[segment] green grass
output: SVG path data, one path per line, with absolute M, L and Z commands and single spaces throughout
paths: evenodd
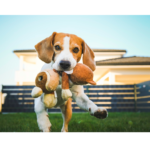
M 107 119 L 101 120 L 89 115 L 88 113 L 73 113 L 72 119 L 71 120 L 69 124 L 69 132 L 150 132 L 150 113 L 143 113 L 123 112 L 117 112 L 113 113 L 109 113 L 109 115 Z M 0 132 L 39 132 L 38 125 L 37 127 L 36 117 L 35 113 L 18 113 L 14 114 L 0 114 Z M 53 113 L 48 115 L 51 117 L 49 117 L 52 124 L 52 132 L 60 132 L 63 123 L 61 113 L 60 113 L 55 114 Z

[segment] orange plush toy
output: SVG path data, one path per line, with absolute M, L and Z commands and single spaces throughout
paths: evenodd
M 87 66 L 83 64 L 79 63 L 78 63 L 73 70 L 73 73 L 69 75 L 68 75 L 70 79 L 74 84 L 81 85 L 87 84 L 89 83 L 93 85 L 96 85 L 96 82 L 93 81 L 93 73 L 91 69 Z M 67 73 L 63 72 L 62 75 L 62 79 L 63 77 L 62 82 L 64 83 L 62 83 L 65 87 L 66 80 L 65 82 L 65 78 L 68 78 L 64 76 L 67 76 Z M 67 83 L 66 85 L 68 85 Z
M 78 63 L 73 70 L 73 73 L 71 74 L 67 74 L 66 72 L 62 72 L 62 98 L 67 100 L 68 98 L 72 96 L 73 95 L 69 93 L 71 93 L 69 89 L 69 79 L 74 83 L 72 84 L 80 85 L 89 84 L 87 83 L 94 85 L 96 85 L 96 82 L 93 81 L 93 73 L 91 69 L 87 66 L 83 64 L 79 63 Z
M 35 98 L 41 96 L 44 92 L 44 103 L 47 108 L 50 108 L 55 107 L 56 103 L 57 105 L 57 97 L 55 93 L 56 93 L 56 89 L 59 84 L 59 75 L 57 71 L 55 70 L 47 70 L 40 72 L 37 76 L 35 81 L 36 85 L 37 86 L 33 88 L 31 95 Z M 62 76 L 62 98 L 64 101 L 68 100 L 68 98 L 72 97 L 72 94 L 70 90 L 69 89 L 69 79 L 74 83 L 72 84 L 81 85 L 88 84 L 96 85 L 96 84 L 93 80 L 93 73 L 91 69 L 87 66 L 83 64 L 79 63 L 78 63 L 73 70 L 73 72 L 72 74 L 68 74 L 65 72 L 60 72 Z
M 51 108 L 55 106 L 56 106 L 57 102 L 57 96 L 56 91 L 55 91 L 57 87 L 59 84 L 59 74 L 52 70 L 45 70 L 41 72 L 36 76 L 35 83 L 36 86 L 32 89 L 31 96 L 34 98 L 36 98 L 42 95 L 43 93 L 43 101 L 45 105 L 47 108 Z

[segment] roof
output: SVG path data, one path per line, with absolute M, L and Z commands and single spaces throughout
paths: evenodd
M 36 50 L 35 49 L 31 49 L 29 50 L 15 50 L 12 52 L 17 53 L 31 52 L 36 52 Z
M 99 61 L 96 61 L 96 65 L 98 66 L 111 65 L 150 65 L 150 57 L 138 57 L 135 56 L 131 57 L 124 57 L 112 59 L 103 60 Z
M 114 49 L 91 49 L 95 52 L 125 52 L 126 54 L 126 50 L 122 50 Z
M 126 52 L 126 50 L 122 50 L 112 49 L 93 49 L 94 52 Z M 12 51 L 15 53 L 18 52 L 16 53 L 29 52 L 36 52 L 36 50 L 34 49 L 31 49 L 27 50 L 16 50 Z

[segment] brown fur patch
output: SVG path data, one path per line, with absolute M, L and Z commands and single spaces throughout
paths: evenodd
M 71 121 L 72 113 L 72 106 L 71 101 L 72 103 L 72 98 L 69 98 L 67 102 L 65 104 L 65 114 L 64 112 L 65 116 L 65 131 L 68 132 L 68 126 L 70 119 Z
M 36 43 L 35 48 L 38 53 L 38 57 L 43 61 L 47 63 L 50 63 L 53 57 L 54 52 L 53 48 L 53 44 L 54 38 L 57 33 L 55 32 L 53 32 L 51 36 L 43 40 L 37 44 Z
M 83 44 L 83 64 L 87 65 L 93 72 L 96 68 L 96 65 L 94 59 L 95 56 L 93 50 L 91 50 L 89 46 L 83 41 L 82 46 Z

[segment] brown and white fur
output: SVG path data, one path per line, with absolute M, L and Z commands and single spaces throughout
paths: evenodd
M 96 66 L 94 60 L 94 53 L 84 41 L 84 40 L 75 35 L 71 34 L 59 33 L 53 32 L 53 34 L 49 37 L 40 42 L 36 45 L 35 46 L 37 53 L 38 51 L 38 57 L 43 61 L 47 63 L 42 67 L 41 71 L 45 70 L 46 69 L 55 69 L 58 71 L 62 71 L 71 72 L 72 70 L 80 60 L 83 54 L 83 63 L 89 67 L 94 71 Z M 87 96 L 84 92 L 83 86 L 79 85 L 73 85 L 70 80 L 70 89 L 72 93 L 73 98 L 76 102 L 79 107 L 84 110 L 88 112 L 92 115 L 100 119 L 106 118 L 108 113 L 107 112 L 106 108 L 96 106 Z M 46 108 L 44 105 L 43 100 L 43 94 L 42 96 L 35 99 L 35 107 L 34 105 L 35 112 L 37 116 L 37 122 L 40 130 L 44 132 L 49 132 L 51 127 L 51 125 Z M 56 90 L 57 94 L 57 102 L 58 100 L 57 106 L 59 106 L 61 110 L 63 119 L 63 125 L 61 131 L 63 132 L 67 132 L 68 130 L 68 125 L 70 120 L 72 116 L 72 108 L 71 103 L 72 99 L 70 98 L 69 97 L 68 101 L 64 102 L 61 97 L 61 84 L 60 84 Z M 67 63 L 67 67 L 63 65 L 63 63 Z M 60 82 L 61 83 L 61 79 Z

